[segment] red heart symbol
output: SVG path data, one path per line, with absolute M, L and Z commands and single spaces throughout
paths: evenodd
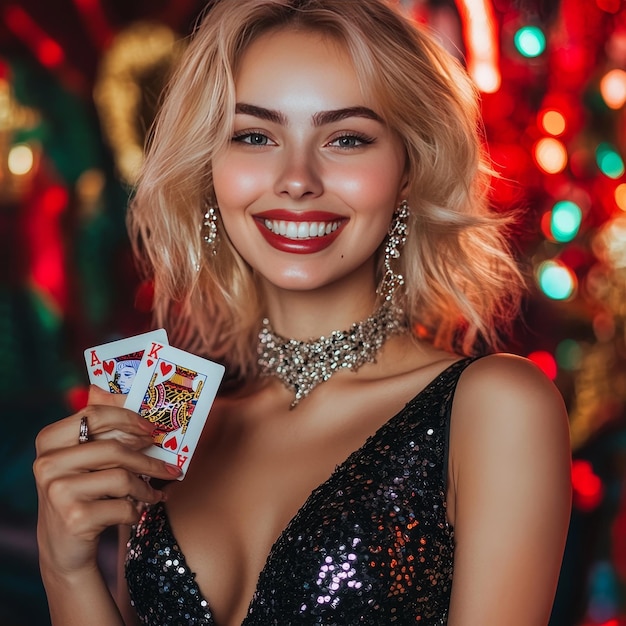
M 189 451 L 189 449 L 187 445 L 186 445 L 182 448 L 182 452 L 186 452 L 185 453 Z
M 152 366 L 154 362 L 152 359 L 147 359 L 147 364 L 148 366 Z
M 93 374 L 96 376 L 99 376 L 103 374 L 103 373 L 102 369 L 97 368 L 99 369 L 94 370 Z
M 115 362 L 114 360 L 108 361 L 105 360 L 103 364 L 105 371 L 110 375 L 111 375 L 115 367 Z
M 160 365 L 160 369 L 163 376 L 167 375 L 172 369 L 173 367 L 172 365 L 164 362 L 163 361 Z
M 177 440 L 175 436 L 165 442 L 163 446 L 164 448 L 174 450 L 177 448 Z

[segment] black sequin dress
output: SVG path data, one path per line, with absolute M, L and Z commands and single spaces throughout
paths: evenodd
M 454 544 L 453 530 L 446 520 L 445 502 L 450 409 L 458 377 L 471 360 L 466 358 L 451 365 L 336 468 L 328 480 L 315 489 L 274 544 L 258 580 L 257 587 L 242 626 L 303 625 L 350 626 L 360 624 L 415 624 L 421 626 L 446 625 L 452 580 Z M 142 623 L 154 626 L 216 626 L 208 602 L 204 599 L 171 531 L 163 504 L 148 508 L 130 537 L 126 565 L 126 575 L 132 603 Z

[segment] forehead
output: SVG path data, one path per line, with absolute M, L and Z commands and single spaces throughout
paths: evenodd
M 254 40 L 242 53 L 235 71 L 235 87 L 237 100 L 266 106 L 281 101 L 285 104 L 300 102 L 306 97 L 312 103 L 316 101 L 325 108 L 374 104 L 363 88 L 363 77 L 359 75 L 353 61 L 344 44 L 335 37 L 316 31 L 291 28 L 284 28 L 267 31 Z

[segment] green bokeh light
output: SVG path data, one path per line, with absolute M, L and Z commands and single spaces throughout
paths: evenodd
M 516 48 L 521 55 L 530 58 L 536 57 L 543 53 L 546 47 L 546 41 L 545 36 L 541 29 L 535 26 L 524 26 L 517 31 L 514 36 L 514 41 Z
M 568 242 L 575 238 L 580 228 L 582 217 L 582 212 L 579 206 L 571 201 L 558 201 L 552 209 L 550 226 L 552 235 L 557 242 Z
M 623 160 L 616 150 L 609 143 L 601 143 L 596 150 L 596 161 L 599 168 L 606 176 L 613 179 L 617 179 L 623 175 L 625 170 Z
M 582 360 L 583 350 L 580 344 L 576 341 L 572 339 L 565 339 L 559 343 L 556 349 L 556 358 L 560 367 L 567 370 L 574 370 L 579 368 Z
M 544 294 L 548 297 L 554 300 L 567 300 L 573 295 L 576 287 L 576 282 L 573 273 L 566 267 L 554 261 L 545 261 L 539 266 L 537 274 L 539 286 Z

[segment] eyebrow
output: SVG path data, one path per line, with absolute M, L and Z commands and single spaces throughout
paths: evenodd
M 340 121 L 353 117 L 360 117 L 374 120 L 381 123 L 385 123 L 375 111 L 367 107 L 361 106 L 354 106 L 335 110 L 323 111 L 317 113 L 312 116 L 313 123 L 316 127 Z M 235 113 L 244 114 L 282 125 L 287 125 L 287 119 L 281 112 L 245 103 L 237 103 L 235 109 Z
M 245 103 L 236 103 L 235 109 L 235 113 L 248 115 L 272 122 L 282 125 L 286 125 L 287 121 L 284 115 L 277 111 Z

